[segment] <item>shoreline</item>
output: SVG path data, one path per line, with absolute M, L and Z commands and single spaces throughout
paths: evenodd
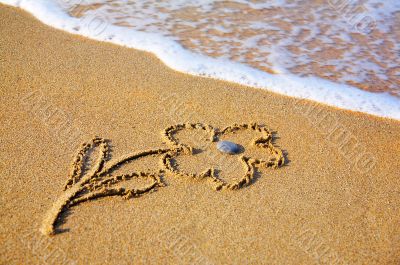
M 308 99 L 329 106 L 356 112 L 360 112 L 389 119 L 400 120 L 400 99 L 387 93 L 374 93 L 344 84 L 337 83 L 313 76 L 303 77 L 288 73 L 282 74 L 271 74 L 237 62 L 221 60 L 194 53 L 185 49 L 178 43 L 171 39 L 161 37 L 156 34 L 148 33 L 108 24 L 100 19 L 100 25 L 95 28 L 91 28 L 91 19 L 96 20 L 96 17 L 81 21 L 79 18 L 71 17 L 60 9 L 56 4 L 45 1 L 39 4 L 27 1 L 22 4 L 21 8 L 30 13 L 45 24 L 67 32 L 92 39 L 152 53 L 171 69 L 196 76 L 212 78 L 221 81 L 233 82 L 237 84 L 265 90 L 282 95 L 303 99 Z M 51 6 L 50 13 L 46 9 L 46 5 Z M 20 2 L 13 5 L 19 6 Z
M 72 35 L 46 26 L 25 12 L 11 7 L 0 5 L 1 36 L 0 47 L 1 80 L 0 91 L 3 101 L 1 105 L 0 218 L 0 263 L 115 264 L 127 263 L 150 264 L 164 263 L 231 264 L 262 264 L 266 262 L 282 264 L 397 264 L 400 260 L 400 210 L 400 180 L 398 176 L 400 162 L 396 156 L 400 151 L 400 127 L 398 121 L 338 109 L 228 82 L 188 75 L 170 69 L 152 54 Z M 252 144 L 259 135 L 253 123 L 263 124 L 273 136 L 271 144 L 283 151 L 285 164 L 276 168 L 257 166 L 253 179 L 237 190 L 215 191 L 209 179 L 166 173 L 160 178 L 165 185 L 143 196 L 126 199 L 118 196 L 101 198 L 80 204 L 62 213 L 58 227 L 61 232 L 51 237 L 43 236 L 39 231 L 47 213 L 62 195 L 66 183 L 72 182 L 78 151 L 96 135 L 106 140 L 111 147 L 92 151 L 89 161 L 104 161 L 106 168 L 142 150 L 164 150 L 170 144 L 165 138 L 165 129 L 180 123 L 205 124 L 177 134 L 177 142 L 193 146 L 202 151 L 194 154 L 173 154 L 179 171 L 201 176 L 207 168 L 216 168 L 227 183 L 234 183 L 237 170 L 252 171 L 251 165 L 264 158 L 274 160 L 258 146 L 269 146 L 267 140 L 259 140 L 257 145 Z M 152 185 L 152 181 L 129 182 L 133 172 L 160 173 L 159 157 L 148 157 L 120 167 L 117 172 L 126 178 L 129 187 Z M 227 156 L 215 151 L 215 142 L 210 141 L 213 129 L 218 129 L 218 140 L 225 139 L 240 143 L 251 162 L 243 165 L 235 156 Z M 230 134 L 234 124 L 246 124 L 245 130 Z

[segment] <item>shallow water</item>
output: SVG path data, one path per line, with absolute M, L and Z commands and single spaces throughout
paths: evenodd
M 84 1 L 79 4 L 74 1 L 67 1 L 65 7 L 74 17 L 96 16 L 116 25 L 167 36 L 177 41 L 186 48 L 198 53 L 217 58 L 224 58 L 246 64 L 263 71 L 274 73 L 289 72 L 304 76 L 312 75 L 371 91 L 388 91 L 400 97 L 400 29 L 394 25 L 400 25 L 400 1 L 378 1 L 374 0 L 358 1 L 332 0 L 295 1 L 285 0 L 263 1 L 144 1 L 104 0 L 102 1 Z

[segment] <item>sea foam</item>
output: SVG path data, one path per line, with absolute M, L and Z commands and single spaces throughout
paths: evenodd
M 172 69 L 194 75 L 203 76 L 229 81 L 274 92 L 285 95 L 315 101 L 343 109 L 362 112 L 378 116 L 400 120 L 400 99 L 387 93 L 374 93 L 362 90 L 346 84 L 337 83 L 314 76 L 299 76 L 286 71 L 280 71 L 276 74 L 267 73 L 244 64 L 221 58 L 213 58 L 185 49 L 173 38 L 157 33 L 153 33 L 135 30 L 131 28 L 116 25 L 101 19 L 97 16 L 74 17 L 69 14 L 61 3 L 49 0 L 0 0 L 1 3 L 15 6 L 25 10 L 47 25 L 72 33 L 77 34 L 93 39 L 112 43 L 153 53 Z M 204 5 L 211 1 L 205 1 Z M 74 2 L 70 0 L 64 2 Z

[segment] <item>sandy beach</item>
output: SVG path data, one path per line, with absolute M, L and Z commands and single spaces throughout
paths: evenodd
M 0 264 L 400 264 L 400 173 L 400 122 L 328 107 L 314 102 L 292 98 L 232 83 L 188 75 L 171 70 L 151 54 L 69 34 L 44 25 L 28 14 L 15 8 L 0 5 L 0 90 L 2 102 L 0 106 L 0 153 Z M 85 142 L 89 142 L 96 136 L 103 140 L 94 143 L 104 147 L 104 168 L 121 159 L 144 150 L 171 150 L 173 145 L 163 133 L 165 129 L 176 124 L 187 124 L 175 137 L 177 143 L 194 147 L 194 154 L 172 154 L 171 161 L 177 174 L 164 170 L 159 155 L 146 157 L 120 167 L 121 174 L 144 171 L 144 180 L 128 180 L 115 184 L 149 187 L 153 181 L 146 174 L 160 175 L 161 184 L 140 196 L 107 196 L 64 208 L 56 222 L 54 235 L 44 235 L 40 229 L 57 201 L 72 188 L 63 190 L 75 165 L 74 158 Z M 210 176 L 201 174 L 209 168 L 217 168 L 224 183 L 236 183 L 245 172 L 239 157 L 219 153 L 210 138 L 211 132 L 221 132 L 217 136 L 240 143 L 251 164 L 261 160 L 277 161 L 272 151 L 252 144 L 260 135 L 257 125 L 271 133 L 270 146 L 282 151 L 283 163 L 257 167 L 248 184 L 235 189 L 224 188 L 217 190 Z M 96 164 L 97 148 L 90 153 L 86 173 Z M 244 124 L 235 135 L 223 134 L 225 127 Z

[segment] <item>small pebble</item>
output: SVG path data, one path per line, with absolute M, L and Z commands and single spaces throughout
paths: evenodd
M 236 154 L 240 152 L 240 146 L 232 142 L 228 141 L 220 141 L 219 143 L 218 141 L 217 148 L 218 150 L 224 153 L 232 154 Z

